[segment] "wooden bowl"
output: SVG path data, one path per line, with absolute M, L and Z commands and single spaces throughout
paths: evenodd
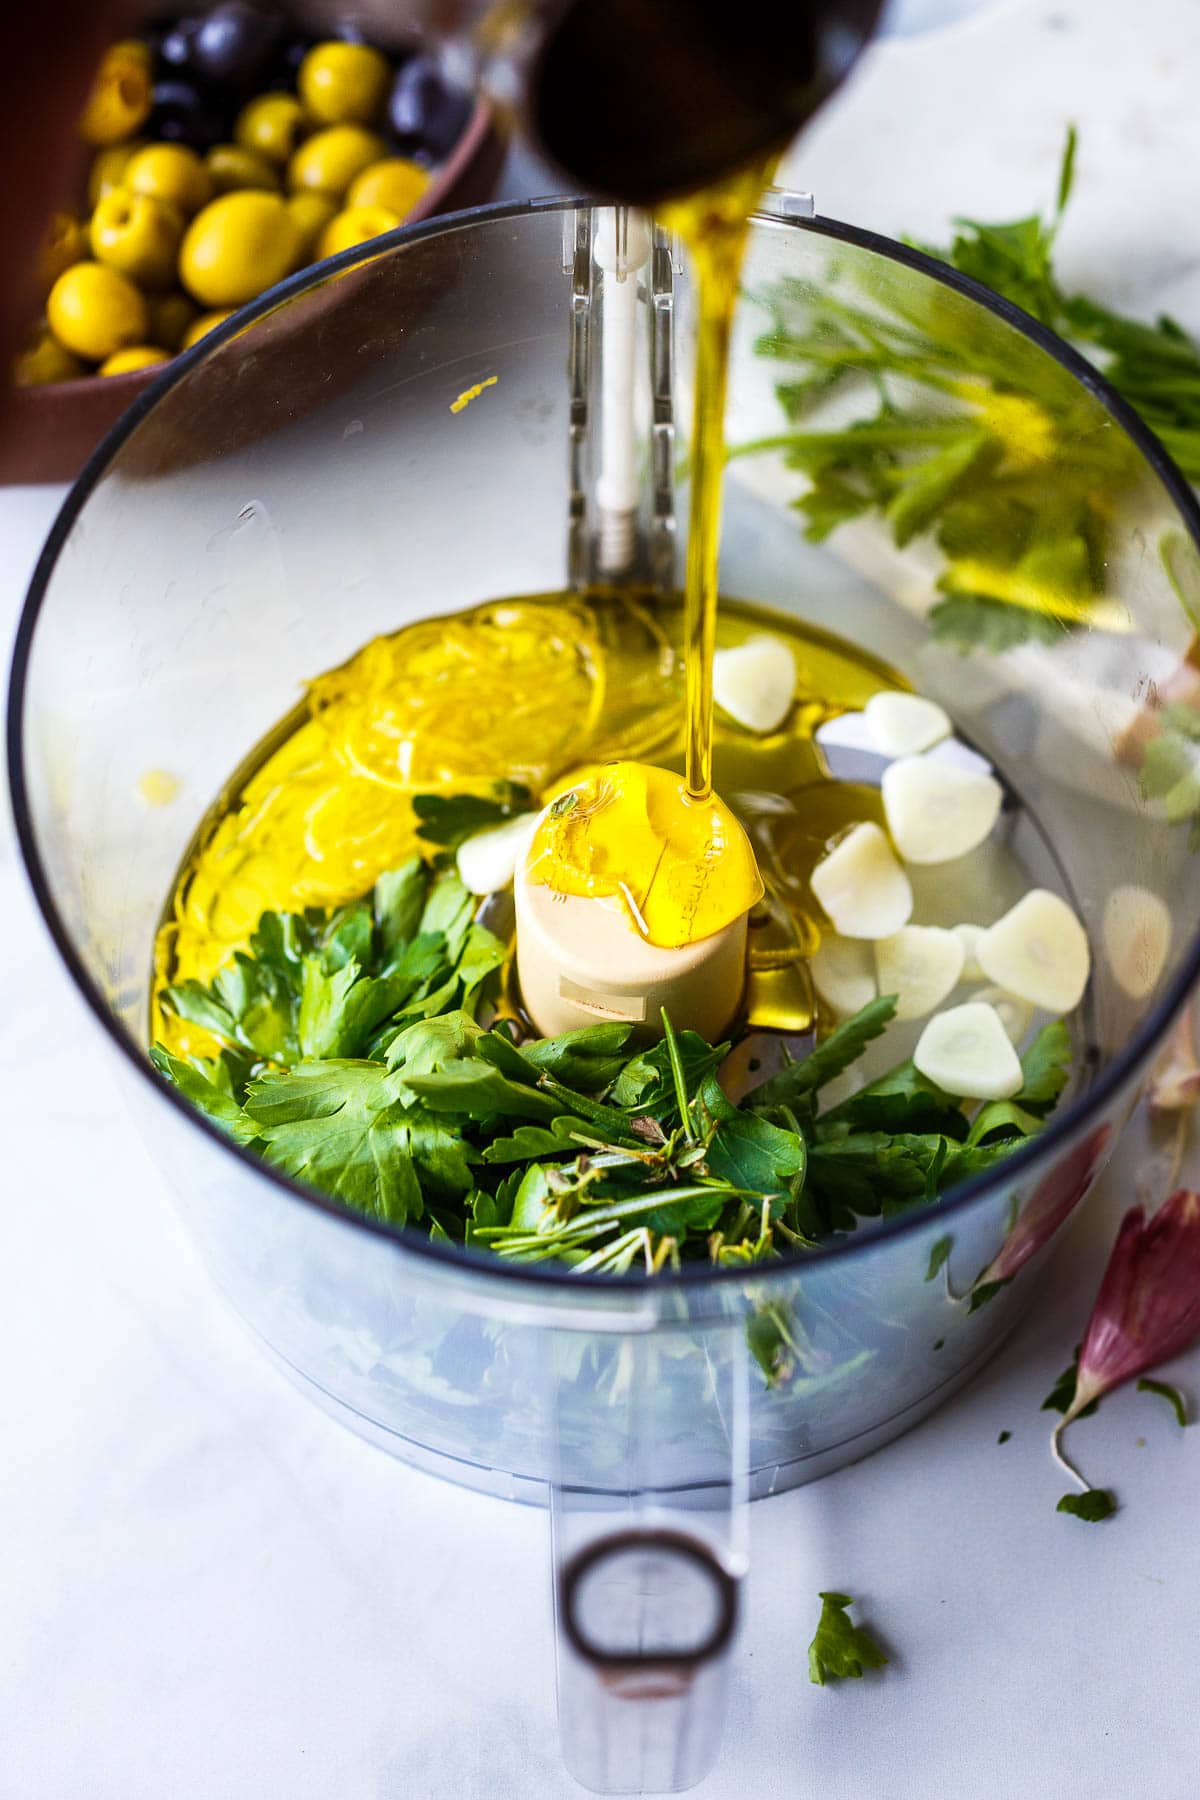
M 87 459 L 126 408 L 162 373 L 162 366 L 104 378 L 94 374 L 76 380 L 10 390 L 5 407 L 4 428 L 0 436 L 0 484 L 73 481 Z M 488 104 L 480 100 L 452 152 L 434 173 L 429 185 L 403 222 L 408 224 L 482 202 L 492 195 L 504 151 Z

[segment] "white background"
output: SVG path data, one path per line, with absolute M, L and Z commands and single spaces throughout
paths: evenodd
M 0 820 L 0 1794 L 4 1800 L 526 1800 L 578 1794 L 556 1759 L 545 1518 L 414 1476 L 330 1423 L 262 1360 L 210 1291 L 115 1095 L 102 1042 L 71 993 L 30 905 L 8 824 Z M 1073 1448 L 1093 1478 L 1116 1488 L 1122 1511 L 1096 1528 L 1054 1513 L 1065 1482 L 1049 1460 L 1042 1400 L 1082 1330 L 1110 1236 L 1149 1152 L 1137 1129 L 1053 1266 L 1035 1313 L 969 1392 L 893 1447 L 819 1485 L 754 1507 L 747 1612 L 724 1755 L 699 1800 L 962 1800 L 1194 1799 L 1197 1792 L 1197 1647 L 1200 1643 L 1200 1429 L 1181 1432 L 1160 1400 L 1123 1392 L 1075 1430 Z M 1192 0 L 1014 0 L 947 32 L 882 45 L 791 163 L 793 185 L 814 187 L 822 211 L 887 230 L 939 235 L 955 209 L 1002 217 L 1048 199 L 1065 119 L 1083 128 L 1079 198 L 1062 240 L 1069 277 L 1143 310 L 1163 301 L 1199 329 L 1196 84 L 1200 71 L 1200 7 Z M 804 1661 L 821 1587 L 849 1590 L 894 1657 L 884 1674 L 823 1692 L 809 1687 Z M 51 490 L 0 492 L 0 608 L 11 631 L 30 564 L 58 499 Z M 1200 1400 L 1200 1352 L 1175 1372 Z

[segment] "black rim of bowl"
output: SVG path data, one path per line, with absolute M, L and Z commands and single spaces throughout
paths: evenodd
M 26 780 L 23 724 L 30 658 L 39 615 L 58 556 L 86 502 L 123 445 L 168 389 L 249 323 L 364 259 L 364 246 L 356 246 L 269 289 L 171 361 L 106 434 L 71 487 L 41 551 L 19 619 L 11 665 L 6 722 L 9 785 L 17 834 L 37 905 L 65 966 L 110 1042 L 160 1099 L 254 1175 L 335 1220 L 384 1239 L 395 1249 L 441 1266 L 447 1275 L 534 1284 L 565 1297 L 583 1290 L 622 1291 L 769 1284 L 795 1276 L 806 1264 L 867 1256 L 884 1243 L 910 1235 L 931 1221 L 951 1221 L 986 1194 L 1010 1187 L 1040 1164 L 1049 1172 L 1054 1160 L 1130 1081 L 1156 1048 L 1200 975 L 1200 931 L 1164 994 L 1113 1059 L 1077 1100 L 995 1168 L 964 1183 L 940 1201 L 811 1251 L 782 1255 L 772 1263 L 716 1268 L 698 1262 L 655 1275 L 575 1274 L 556 1263 L 523 1263 L 457 1245 L 442 1246 L 417 1230 L 370 1218 L 274 1168 L 231 1139 L 157 1074 L 145 1053 L 118 1024 L 78 953 L 51 891 L 34 830 Z M 927 254 L 872 232 L 823 217 L 785 222 L 770 214 L 757 214 L 756 223 L 845 243 L 918 272 L 973 301 L 1041 348 L 1089 391 L 1132 441 L 1163 486 L 1200 553 L 1200 503 L 1155 434 L 1089 362 L 1061 338 L 1010 302 Z M 373 241 L 369 255 L 381 255 L 433 235 L 591 203 L 566 195 L 474 207 L 399 228 Z

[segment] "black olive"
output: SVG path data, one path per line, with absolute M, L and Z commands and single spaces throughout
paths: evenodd
M 388 104 L 387 119 L 399 146 L 407 152 L 426 147 L 437 157 L 447 155 L 464 131 L 473 109 L 472 96 L 447 83 L 435 57 L 417 54 L 398 71 Z
M 270 63 L 282 36 L 282 22 L 279 17 L 249 4 L 244 0 L 223 0 L 200 23 L 192 41 L 191 67 L 206 80 L 244 90 L 254 85 Z
M 233 122 L 232 109 L 221 105 L 216 97 L 193 82 L 178 76 L 156 82 L 152 91 L 152 109 L 146 128 L 148 137 L 183 144 L 198 151 L 203 151 L 231 138 Z
M 158 45 L 158 60 L 166 72 L 187 70 L 191 65 L 195 35 L 202 21 L 196 18 L 185 18 L 176 21 L 163 35 Z

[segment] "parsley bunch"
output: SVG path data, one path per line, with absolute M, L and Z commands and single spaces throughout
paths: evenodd
M 906 1061 L 837 1106 L 822 1107 L 822 1094 L 894 1017 L 894 999 L 878 999 L 734 1105 L 717 1080 L 727 1048 L 671 1027 L 653 1048 L 637 1048 L 628 1025 L 607 1022 L 549 1039 L 521 1039 L 512 1022 L 486 1025 L 506 947 L 474 917 L 475 903 L 452 867 L 432 868 L 416 858 L 381 878 L 369 897 L 330 913 L 264 914 L 249 944 L 206 986 L 190 980 L 163 989 L 161 1005 L 220 1039 L 218 1056 L 182 1058 L 157 1045 L 151 1055 L 160 1072 L 229 1134 L 273 1165 L 373 1217 L 522 1261 L 558 1260 L 580 1271 L 656 1270 L 698 1257 L 722 1265 L 749 1265 L 927 1201 L 1007 1155 L 1040 1124 L 1065 1084 L 1070 1045 L 1065 1025 L 1048 1025 L 1025 1057 L 1026 1086 L 1013 1101 L 982 1106 L 973 1118 Z
M 823 540 L 837 525 L 872 512 L 882 514 L 898 547 L 930 533 L 945 557 L 940 599 L 928 617 L 934 635 L 961 648 L 1000 651 L 1027 640 L 1053 642 L 1082 622 L 1103 622 L 1113 503 L 1136 475 L 1136 456 L 1120 432 L 1097 432 L 1095 404 L 1063 369 L 1015 337 L 1001 348 L 988 321 L 977 321 L 958 296 L 932 288 L 923 296 L 906 273 L 871 267 L 870 292 L 861 301 L 836 291 L 836 269 L 825 286 L 784 280 L 762 297 L 773 319 L 756 346 L 761 354 L 795 366 L 775 390 L 791 427 L 784 433 L 739 447 L 736 455 L 774 448 L 811 483 L 796 503 L 811 539 Z M 998 225 L 960 218 L 951 246 L 927 252 L 1007 298 L 1081 349 L 1153 429 L 1190 479 L 1200 482 L 1200 351 L 1179 325 L 1165 316 L 1150 326 L 1063 291 L 1053 267 L 1054 241 L 1073 186 L 1077 135 L 1069 130 L 1053 212 Z M 822 427 L 817 415 L 826 402 L 873 401 L 868 415 Z

